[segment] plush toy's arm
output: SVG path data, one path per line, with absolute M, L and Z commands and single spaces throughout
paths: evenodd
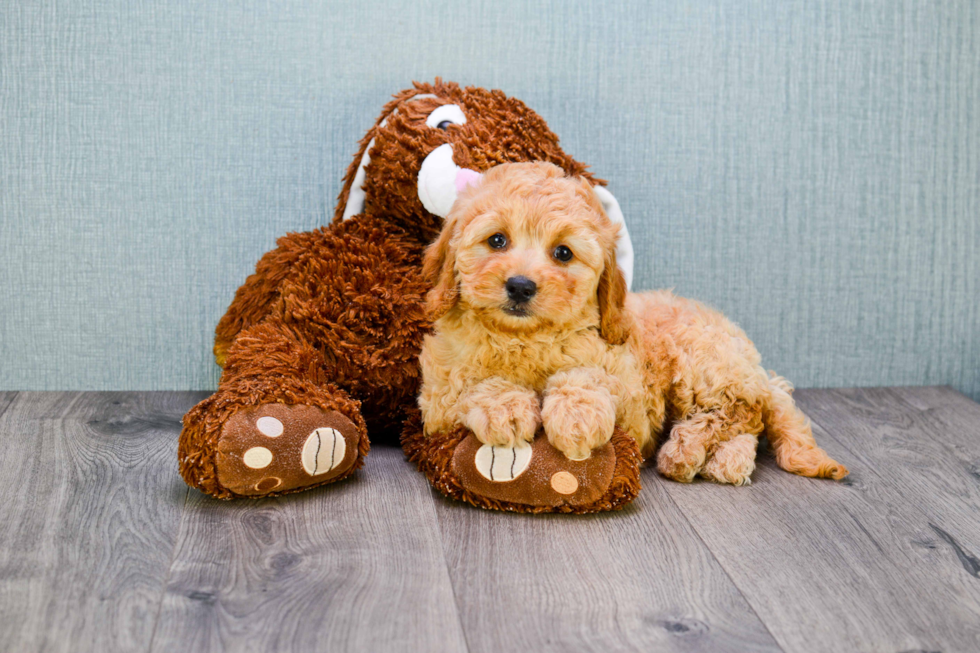
M 267 316 L 278 295 L 279 286 L 289 273 L 295 270 L 298 262 L 311 251 L 311 243 L 316 236 L 316 232 L 288 234 L 277 241 L 277 247 L 263 255 L 257 264 L 255 272 L 248 277 L 243 285 L 238 289 L 232 302 L 217 326 L 214 348 L 214 354 L 219 365 L 225 367 L 228 355 L 228 351 L 237 335 L 242 331 L 258 323 Z

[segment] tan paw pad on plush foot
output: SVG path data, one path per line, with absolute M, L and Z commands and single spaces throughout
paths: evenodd
M 218 477 L 222 485 L 238 495 L 256 496 L 299 489 L 338 478 L 353 467 L 357 459 L 359 434 L 353 422 L 340 413 L 302 405 L 267 404 L 238 412 L 224 425 L 218 443 L 215 461 Z

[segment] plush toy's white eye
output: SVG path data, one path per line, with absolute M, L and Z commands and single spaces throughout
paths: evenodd
M 466 118 L 458 105 L 452 104 L 450 105 L 443 105 L 437 108 L 430 114 L 426 120 L 426 125 L 431 128 L 447 129 L 450 124 L 461 125 L 467 123 Z

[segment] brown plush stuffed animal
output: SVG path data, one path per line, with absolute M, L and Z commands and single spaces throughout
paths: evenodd
M 278 240 L 278 247 L 262 257 L 217 327 L 214 353 L 223 371 L 217 392 L 186 413 L 179 445 L 180 472 L 188 484 L 219 498 L 268 496 L 305 489 L 346 478 L 362 465 L 371 437 L 396 437 L 404 422 L 405 450 L 440 490 L 479 505 L 517 510 L 581 512 L 620 507 L 637 492 L 639 455 L 628 436 L 614 438 L 601 470 L 581 470 L 578 493 L 554 494 L 541 504 L 538 489 L 525 485 L 535 474 L 523 474 L 522 489 L 487 498 L 485 489 L 468 484 L 444 464 L 467 434 L 460 432 L 421 440 L 415 403 L 420 381 L 419 354 L 422 338 L 429 327 L 423 302 L 430 285 L 422 276 L 422 251 L 435 237 L 455 198 L 457 184 L 502 162 L 545 160 L 591 180 L 610 213 L 621 216 L 613 198 L 581 164 L 563 152 L 544 120 L 515 98 L 478 88 L 464 88 L 437 79 L 434 84 L 419 84 L 394 96 L 364 139 L 346 175 L 332 224 L 311 232 L 288 235 Z M 627 238 L 620 259 L 628 278 L 632 259 Z M 558 468 L 541 471 L 551 479 Z

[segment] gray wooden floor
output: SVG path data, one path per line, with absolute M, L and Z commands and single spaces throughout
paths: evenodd
M 642 497 L 621 513 L 582 517 L 513 515 L 487 512 L 443 500 L 395 449 L 376 447 L 353 481 L 275 500 L 220 502 L 188 489 L 177 475 L 175 451 L 181 416 L 202 393 L 0 393 L 0 651 L 466 651 L 496 653 L 515 651 L 980 651 L 980 406 L 947 388 L 894 388 L 798 391 L 797 396 L 826 449 L 853 470 L 844 483 L 803 479 L 779 471 L 765 453 L 750 488 L 671 483 L 644 469 Z

